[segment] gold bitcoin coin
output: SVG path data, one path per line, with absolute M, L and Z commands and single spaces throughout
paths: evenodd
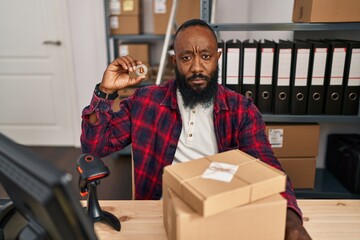
M 144 76 L 146 75 L 148 70 L 146 65 L 142 64 L 137 66 L 136 67 L 136 71 L 135 71 L 138 76 Z

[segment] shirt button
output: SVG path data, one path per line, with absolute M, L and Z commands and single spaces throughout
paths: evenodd
M 192 137 L 192 134 L 189 134 L 189 137 Z
M 193 110 L 192 113 L 195 113 L 195 110 Z
M 195 122 L 190 122 L 190 125 L 193 125 L 194 123 Z

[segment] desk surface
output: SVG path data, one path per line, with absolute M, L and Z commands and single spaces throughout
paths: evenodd
M 360 240 L 360 200 L 298 200 L 298 203 L 303 212 L 304 224 L 309 233 L 314 240 L 340 240 Z M 100 201 L 101 208 L 112 213 L 120 219 L 123 228 L 118 232 L 101 222 L 95 224 L 96 231 L 100 239 L 125 239 L 134 240 L 138 239 L 157 240 L 167 240 L 166 234 L 163 225 L 162 201 Z

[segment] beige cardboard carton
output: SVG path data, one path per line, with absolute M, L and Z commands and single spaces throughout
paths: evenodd
M 239 150 L 229 151 L 179 164 L 172 165 L 165 167 L 163 177 L 163 184 L 167 185 L 177 194 L 190 206 L 202 216 L 208 216 L 272 195 L 284 191 L 286 182 L 286 175 L 281 171 L 272 167 L 265 163 Z M 238 169 L 231 169 L 235 166 Z M 207 178 L 212 176 L 214 179 Z M 223 167 L 222 164 L 228 164 Z M 224 178 L 229 177 L 229 179 Z
M 283 168 L 291 180 L 292 184 L 295 189 L 310 189 L 314 188 L 315 181 L 316 165 L 316 157 L 298 157 L 296 158 L 278 158 Z
M 165 34 L 166 32 L 167 26 L 169 19 L 172 5 L 173 1 L 171 0 L 153 0 L 153 19 L 154 29 L 153 34 Z M 200 1 L 188 0 L 180 0 L 177 7 L 175 21 L 176 25 L 179 26 L 186 21 L 190 19 L 196 18 L 200 18 Z
M 140 34 L 141 32 L 141 15 L 118 15 L 120 16 L 113 15 L 115 16 L 110 16 L 109 23 L 110 27 L 110 31 L 112 35 L 119 35 L 123 34 L 125 35 L 136 34 Z
M 261 239 L 284 240 L 287 202 L 280 194 L 273 195 L 243 206 L 235 208 L 207 217 L 203 217 L 198 214 L 170 189 L 163 185 L 163 198 L 164 226 L 169 240 L 235 240 L 256 240 Z
M 360 0 L 295 0 L 294 3 L 293 14 L 292 18 L 293 22 L 360 22 Z
M 318 155 L 319 142 L 320 130 L 320 126 L 317 124 L 275 124 L 277 123 L 271 124 L 267 123 L 265 131 L 268 137 L 273 150 L 276 157 L 314 157 Z

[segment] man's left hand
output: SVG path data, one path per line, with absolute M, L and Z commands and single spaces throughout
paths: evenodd
M 310 236 L 307 232 L 302 223 L 302 221 L 297 213 L 290 209 L 287 209 L 286 224 L 285 239 L 288 240 L 311 240 Z

